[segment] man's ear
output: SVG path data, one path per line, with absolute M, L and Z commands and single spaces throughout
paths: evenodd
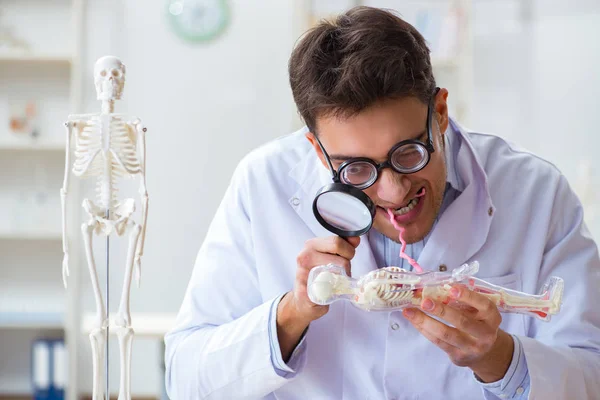
M 322 150 L 317 141 L 315 134 L 311 132 L 306 132 L 305 136 L 309 142 L 310 142 L 323 165 L 327 168 L 329 168 Z
M 448 90 L 442 87 L 437 94 L 435 99 L 434 106 L 435 116 L 439 125 L 440 131 L 443 136 L 448 126 L 449 122 L 447 100 L 448 94 Z

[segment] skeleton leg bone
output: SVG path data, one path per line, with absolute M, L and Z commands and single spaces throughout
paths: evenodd
M 141 227 L 132 221 L 127 221 L 133 228 L 129 237 L 129 244 L 127 256 L 123 287 L 119 309 L 117 313 L 115 323 L 117 326 L 117 334 L 119 343 L 120 355 L 120 386 L 118 400 L 131 400 L 130 392 L 131 356 L 132 341 L 134 332 L 131 327 L 130 304 L 130 291 L 131 285 L 135 251 L 141 232 Z
M 105 307 L 102 298 L 94 259 L 92 249 L 92 237 L 96 222 L 92 219 L 87 223 L 83 223 L 81 227 L 89 270 L 96 302 L 97 310 L 94 327 L 89 336 L 91 344 L 93 359 L 93 391 L 92 400 L 104 400 L 104 376 L 103 372 L 104 356 L 105 351 L 108 321 L 106 319 Z

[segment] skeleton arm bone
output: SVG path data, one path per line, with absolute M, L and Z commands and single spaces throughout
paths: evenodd
M 64 256 L 62 266 L 63 287 L 67 288 L 67 279 L 69 275 L 68 259 L 69 245 L 67 227 L 67 215 L 66 211 L 67 201 L 67 197 L 69 189 L 69 183 L 71 162 L 70 157 L 70 146 L 73 128 L 78 123 L 75 121 L 69 120 L 65 122 L 66 132 L 66 144 L 65 167 L 63 185 L 60 191 L 61 198 L 62 218 L 62 232 L 63 250 Z
M 147 129 L 142 125 L 140 120 L 138 118 L 133 124 L 134 127 L 137 133 L 138 138 L 137 142 L 139 146 L 141 178 L 139 191 L 142 203 L 142 214 L 141 233 L 138 241 L 135 258 L 136 280 L 138 287 L 141 276 L 141 258 L 143 254 L 148 211 L 148 202 L 149 198 L 146 185 L 146 149 L 145 136 Z

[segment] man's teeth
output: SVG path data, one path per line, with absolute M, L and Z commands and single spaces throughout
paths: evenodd
M 401 208 L 394 211 L 395 216 L 396 215 L 402 215 L 407 213 L 413 209 L 419 202 L 421 197 L 416 197 L 409 202 L 407 206 Z

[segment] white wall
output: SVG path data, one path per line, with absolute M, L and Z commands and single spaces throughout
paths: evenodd
M 123 101 L 117 105 L 117 112 L 129 112 L 140 117 L 147 127 L 147 185 L 150 199 L 149 214 L 141 287 L 131 290 L 131 309 L 135 312 L 176 312 L 179 308 L 196 255 L 213 214 L 222 196 L 237 162 L 251 149 L 268 140 L 289 132 L 295 113 L 287 80 L 287 61 L 296 37 L 292 3 L 280 0 L 228 1 L 232 8 L 232 21 L 226 33 L 213 43 L 192 45 L 183 42 L 170 31 L 165 14 L 166 1 L 148 1 L 138 0 L 116 1 L 90 0 L 87 14 L 86 91 L 87 112 L 99 111 L 91 77 L 95 60 L 106 54 L 118 55 L 126 63 L 128 72 Z M 135 395 L 156 395 L 162 378 L 158 375 L 159 347 L 156 342 L 136 337 L 134 341 L 132 388 Z M 125 257 L 126 238 L 111 240 L 110 299 L 112 316 L 117 311 Z M 85 391 L 91 391 L 91 356 L 88 339 L 82 336 L 80 380 Z M 117 343 L 111 340 L 110 377 L 112 391 L 116 393 L 119 373 Z M 94 304 L 87 271 L 82 264 L 83 293 L 83 310 L 94 311 Z M 125 193 L 136 196 L 137 180 L 135 186 L 129 185 Z M 100 255 L 97 266 L 103 275 L 106 270 Z M 96 246 L 97 254 L 101 255 L 103 242 Z
M 521 7 L 527 1 L 475 1 L 475 68 L 473 101 L 469 124 L 471 128 L 500 135 L 553 162 L 564 172 L 574 187 L 578 183 L 580 161 L 591 161 L 592 172 L 596 175 L 593 190 L 598 193 L 600 162 L 596 154 L 600 141 L 596 132 L 600 122 L 597 95 L 600 91 L 600 42 L 600 2 L 587 0 L 541 0 L 531 1 L 530 17 L 523 17 Z M 600 227 L 598 219 L 588 218 L 593 235 L 600 238 Z
M 237 161 L 251 149 L 270 139 L 288 132 L 295 118 L 287 81 L 287 59 L 298 34 L 292 2 L 278 0 L 232 1 L 233 21 L 226 35 L 210 45 L 187 45 L 170 32 L 165 22 L 165 1 L 112 1 L 90 0 L 88 15 L 86 112 L 99 110 L 94 97 L 91 73 L 94 60 L 105 54 L 120 55 L 129 68 L 124 100 L 117 110 L 137 114 L 148 127 L 148 188 L 150 195 L 150 210 L 141 288 L 132 290 L 132 310 L 140 312 L 176 312 L 179 306 L 199 247 Z M 473 102 L 468 125 L 473 129 L 496 133 L 519 143 L 556 163 L 572 180 L 576 179 L 576 161 L 587 156 L 600 168 L 600 162 L 593 158 L 598 141 L 595 129 L 600 122 L 595 95 L 599 93 L 600 49 L 600 4 L 589 0 L 553 1 L 532 1 L 532 18 L 524 23 L 520 16 L 520 1 L 474 1 L 475 29 L 475 65 Z M 135 338 L 133 355 L 133 392 L 138 395 L 155 395 L 162 379 L 158 373 L 159 347 L 153 342 Z M 111 312 L 118 306 L 124 256 L 125 239 L 111 241 Z M 87 338 L 82 338 L 80 380 L 88 392 L 91 387 L 91 358 Z M 111 343 L 111 386 L 115 392 L 118 373 L 116 344 Z M 90 311 L 95 307 L 85 271 L 83 309 Z

